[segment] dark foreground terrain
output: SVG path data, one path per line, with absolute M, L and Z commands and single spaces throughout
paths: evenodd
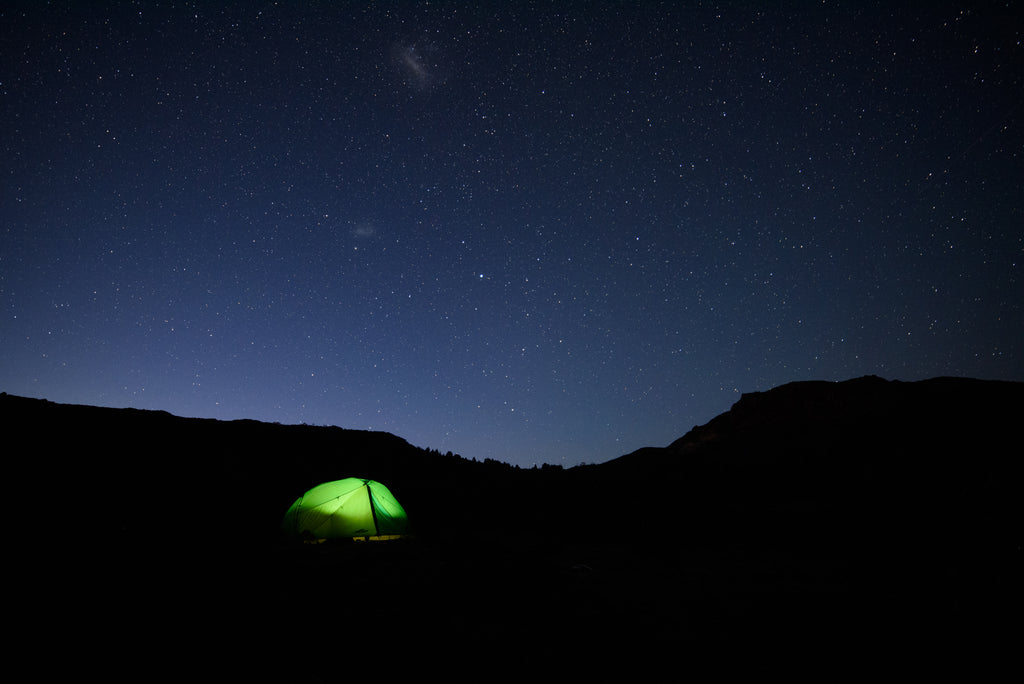
M 840 383 L 796 383 L 743 397 L 731 410 L 665 448 L 649 448 L 600 465 L 525 470 L 419 449 L 392 435 L 320 427 L 183 419 L 165 413 L 73 406 L 1 395 L 0 415 L 6 436 L 5 485 L 12 495 L 11 620 L 17 626 L 12 651 L 32 656 L 34 678 L 131 679 L 338 681 L 368 670 L 389 681 L 407 673 L 494 682 L 562 673 L 607 675 L 624 663 L 630 680 L 671 667 L 672 679 L 703 665 L 802 668 L 827 662 L 826 678 L 896 661 L 918 674 L 967 665 L 975 674 L 1013 656 L 1020 644 L 1021 476 L 1019 428 L 1024 402 L 1024 384 L 943 378 L 909 384 L 868 377 Z M 353 475 L 383 481 L 404 505 L 415 529 L 409 538 L 392 542 L 306 544 L 283 536 L 277 525 L 292 500 L 317 483 Z

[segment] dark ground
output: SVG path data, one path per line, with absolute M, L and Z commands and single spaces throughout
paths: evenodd
M 865 378 L 841 383 L 796 383 L 745 397 L 731 410 L 664 449 L 646 449 L 603 465 L 523 470 L 420 450 L 391 435 L 324 428 L 181 419 L 162 413 L 66 406 L 2 395 L 0 409 L 11 450 L 5 461 L 18 553 L 11 595 L 19 628 L 14 651 L 46 653 L 35 661 L 40 678 L 69 671 L 110 678 L 341 680 L 355 666 L 386 674 L 408 672 L 501 682 L 542 673 L 607 676 L 623 665 L 631 679 L 669 667 L 693 674 L 699 664 L 721 670 L 752 667 L 778 672 L 852 673 L 885 661 L 918 674 L 967 666 L 974 675 L 1013 656 L 1020 642 L 1020 458 L 1017 440 L 1024 385 L 957 379 L 904 383 Z M 414 534 L 400 541 L 305 544 L 282 535 L 277 526 L 289 503 L 315 483 L 351 475 L 385 482 L 409 512 Z

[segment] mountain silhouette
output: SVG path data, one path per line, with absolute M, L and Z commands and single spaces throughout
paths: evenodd
M 217 654 L 212 662 L 263 672 L 268 643 L 283 660 L 309 646 L 302 632 L 281 632 L 281 619 L 340 606 L 366 630 L 386 632 L 399 623 L 406 647 L 437 654 L 452 644 L 497 657 L 524 648 L 565 659 L 595 653 L 679 655 L 751 648 L 861 654 L 984 653 L 987 664 L 1012 651 L 1018 641 L 1021 459 L 1016 442 L 1024 383 L 948 378 L 903 383 L 871 376 L 840 382 L 796 382 L 744 396 L 729 410 L 664 447 L 649 447 L 596 466 L 522 468 L 419 448 L 392 434 L 328 427 L 182 418 L 164 412 L 68 405 L 1 394 L 0 407 L 9 454 L 5 462 L 21 550 L 20 578 L 32 615 L 62 614 L 91 645 L 93 615 L 106 614 L 118 628 L 102 637 L 161 658 L 164 647 L 143 636 L 169 616 L 194 619 L 195 643 L 184 647 L 185 660 Z M 280 531 L 281 517 L 295 498 L 317 483 L 354 476 L 383 481 L 409 513 L 413 535 L 398 542 L 305 545 Z M 306 663 L 314 678 L 331 679 L 335 660 Z M 238 633 L 241 645 L 220 654 L 218 634 Z M 60 583 L 40 580 L 58 570 Z

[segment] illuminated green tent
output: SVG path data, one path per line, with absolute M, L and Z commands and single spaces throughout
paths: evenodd
M 311 489 L 293 503 L 286 513 L 282 525 L 287 532 L 317 539 L 346 538 L 371 539 L 392 539 L 407 533 L 408 522 L 406 512 L 386 487 L 382 484 L 373 480 L 360 478 L 348 478 L 321 484 Z

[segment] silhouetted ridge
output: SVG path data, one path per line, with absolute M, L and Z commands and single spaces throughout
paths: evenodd
M 1019 615 L 1021 457 L 1016 445 L 1024 384 L 955 378 L 903 382 L 867 377 L 841 382 L 797 382 L 742 396 L 731 409 L 665 447 L 648 447 L 603 464 L 563 468 L 520 469 L 415 447 L 396 435 L 339 428 L 180 418 L 161 412 L 70 406 L 0 394 L 0 412 L 13 456 L 5 460 L 6 481 L 21 489 L 19 529 L 37 544 L 27 556 L 73 576 L 55 596 L 53 581 L 31 595 L 46 614 L 118 615 L 132 643 L 169 614 L 199 615 L 213 642 L 238 630 L 270 651 L 305 654 L 307 632 L 282 630 L 278 615 L 302 615 L 344 597 L 346 609 L 383 634 L 400 616 L 403 637 L 448 652 L 452 643 L 471 649 L 542 642 L 587 653 L 668 643 L 672 654 L 720 645 L 732 651 L 753 645 L 816 651 L 850 646 L 858 658 L 887 644 L 904 651 L 912 641 L 956 653 L 982 643 L 990 654 L 1016 648 L 1015 631 L 1002 628 Z M 281 536 L 280 521 L 293 500 L 315 484 L 347 477 L 372 478 L 386 484 L 408 513 L 413 536 L 393 546 L 308 546 Z
M 1024 384 L 944 377 L 913 383 L 884 380 L 873 376 L 842 382 L 794 382 L 765 392 L 745 394 L 731 409 L 665 447 L 643 449 L 601 466 L 616 477 L 657 478 L 665 490 L 673 493 L 655 515 L 677 521 L 675 528 L 708 542 L 743 537 L 752 543 L 806 548 L 810 545 L 868 549 L 913 556 L 926 546 L 934 550 L 967 544 L 1009 554 L 1010 539 L 1016 538 L 1017 491 L 1021 483 L 1021 458 L 1011 446 L 1024 400 Z

